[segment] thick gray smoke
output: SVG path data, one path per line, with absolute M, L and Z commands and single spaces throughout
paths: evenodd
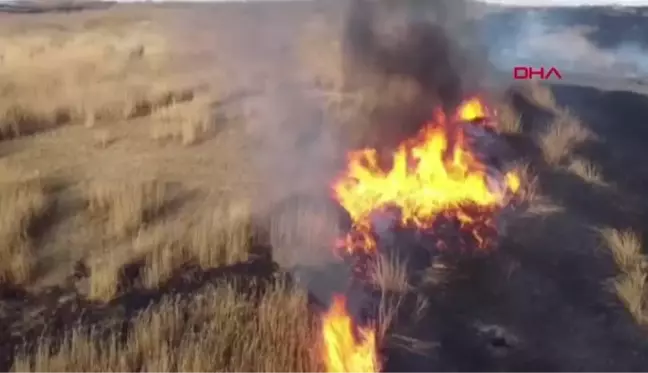
M 564 74 L 590 74 L 613 78 L 637 78 L 648 75 L 648 50 L 638 41 L 622 37 L 612 42 L 607 42 L 603 48 L 597 40 L 602 38 L 601 34 L 617 35 L 633 26 L 627 24 L 605 25 L 594 22 L 582 22 L 566 13 L 574 10 L 537 11 L 518 12 L 513 22 L 506 22 L 506 18 L 498 15 L 484 21 L 484 44 L 489 45 L 489 59 L 499 70 L 510 71 L 515 65 L 536 66 L 555 66 Z M 613 16 L 607 16 L 613 21 Z M 622 17 L 617 17 L 619 23 Z
M 373 133 L 378 140 L 371 142 L 371 146 L 384 150 L 383 154 L 389 154 L 392 148 L 406 138 L 412 137 L 433 115 L 440 107 L 447 113 L 452 113 L 460 102 L 477 91 L 483 94 L 488 70 L 486 52 L 480 45 L 470 13 L 474 2 L 466 0 L 448 0 L 426 1 L 422 0 L 388 1 L 354 0 L 351 4 L 344 32 L 345 53 L 348 59 L 346 76 L 350 84 L 368 84 L 360 78 L 367 71 L 371 71 L 381 79 L 404 79 L 415 82 L 420 93 L 409 101 L 387 110 L 376 110 L 371 120 Z M 452 130 L 449 135 L 452 142 Z
M 447 109 L 453 109 L 464 97 L 465 91 L 475 89 L 475 83 L 479 83 L 477 65 L 473 62 L 479 51 L 467 12 L 468 2 L 463 0 L 414 1 L 384 1 L 354 0 L 350 8 L 345 33 L 346 54 L 352 59 L 351 64 L 375 70 L 385 74 L 412 78 L 418 83 L 429 100 L 427 104 L 431 107 L 438 103 Z

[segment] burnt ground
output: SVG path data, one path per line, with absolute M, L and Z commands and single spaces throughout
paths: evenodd
M 562 86 L 555 89 L 556 98 L 588 122 L 604 142 L 581 151 L 602 164 L 606 179 L 616 181 L 620 189 L 614 194 L 603 192 L 567 175 L 550 172 L 540 172 L 540 181 L 543 190 L 567 209 L 567 213 L 553 215 L 547 219 L 524 223 L 517 227 L 527 238 L 520 241 L 504 241 L 499 252 L 490 258 L 465 264 L 465 277 L 432 298 L 437 315 L 430 329 L 443 330 L 437 360 L 428 364 L 450 370 L 510 370 L 589 371 L 618 370 L 639 371 L 647 369 L 646 350 L 648 346 L 644 330 L 637 328 L 612 295 L 604 290 L 604 283 L 614 272 L 604 254 L 597 250 L 597 243 L 586 226 L 613 226 L 623 229 L 631 227 L 645 235 L 644 171 L 640 159 L 646 158 L 642 126 L 648 114 L 646 97 L 628 92 L 601 92 L 595 89 Z M 491 326 L 490 332 L 480 335 L 475 319 Z M 602 109 L 597 113 L 592 113 L 594 107 Z
M 430 290 L 430 316 L 416 326 L 415 336 L 440 343 L 423 357 L 413 354 L 394 358 L 389 366 L 392 370 L 480 371 L 485 370 L 526 371 L 643 371 L 648 367 L 646 330 L 637 327 L 605 285 L 615 272 L 590 227 L 610 226 L 620 229 L 632 229 L 646 237 L 646 175 L 644 161 L 648 156 L 644 143 L 648 140 L 645 125 L 648 115 L 648 96 L 628 91 L 608 91 L 590 87 L 563 85 L 551 87 L 557 102 L 579 117 L 599 137 L 599 141 L 584 146 L 577 152 L 600 165 L 605 178 L 617 186 L 613 192 L 592 186 L 573 176 L 546 167 L 541 160 L 530 158 L 538 171 L 542 191 L 566 210 L 540 219 L 520 219 L 512 222 L 512 235 L 502 241 L 498 252 L 489 257 L 455 261 L 456 275 L 441 289 Z M 542 116 L 552 116 L 518 97 L 514 100 L 522 112 L 527 125 L 542 127 Z
M 609 90 L 609 83 L 589 88 L 587 82 L 552 86 L 557 102 L 582 119 L 601 141 L 578 150 L 601 166 L 603 176 L 618 187 L 613 191 L 600 190 L 574 177 L 547 169 L 530 146 L 520 149 L 521 155 L 530 158 L 539 170 L 542 191 L 567 210 L 540 219 L 524 218 L 511 222 L 511 237 L 504 239 L 498 251 L 486 257 L 453 261 L 454 270 L 444 285 L 424 290 L 430 304 L 428 313 L 412 324 L 409 299 L 402 308 L 400 333 L 430 343 L 430 348 L 415 352 L 389 348 L 386 371 L 477 371 L 506 370 L 529 371 L 645 371 L 648 367 L 648 332 L 638 327 L 617 299 L 603 284 L 616 273 L 609 256 L 597 249 L 598 241 L 591 231 L 590 226 L 609 226 L 641 232 L 648 240 L 648 230 L 645 225 L 648 203 L 644 198 L 648 177 L 648 149 L 643 144 L 648 141 L 648 96 L 629 90 Z M 306 5 L 258 5 L 198 6 L 200 12 L 177 5 L 164 6 L 182 36 L 190 37 L 186 44 L 214 48 L 207 44 L 218 33 L 222 57 L 245 86 L 266 79 L 274 72 L 262 67 L 280 65 L 289 72 L 291 65 L 282 60 L 281 52 L 296 33 L 296 21 L 314 11 Z M 20 328 L 18 315 L 35 313 L 54 330 L 79 321 L 94 324 L 120 323 L 170 292 L 188 294 L 224 276 L 258 275 L 270 279 L 277 267 L 265 257 L 251 263 L 208 273 L 190 267 L 153 293 L 129 292 L 107 305 L 88 304 L 61 289 L 34 297 L 16 290 L 4 293 L 2 333 L 12 337 L 3 339 L 4 353 L 22 340 L 41 335 L 42 329 L 26 331 Z M 543 127 L 552 115 L 518 98 L 513 100 L 522 113 L 526 125 Z M 564 15 L 568 24 L 576 17 L 596 24 L 608 8 Z M 625 39 L 626 32 L 607 31 L 601 43 Z M 338 10 L 317 4 L 315 12 L 331 17 L 339 15 Z M 0 368 L 8 368 L 8 361 L 1 361 Z M 497 17 L 517 17 L 499 13 Z M 614 86 L 624 86 L 624 82 L 615 82 Z
M 599 7 L 594 6 L 590 7 L 579 7 L 549 8 L 535 7 L 511 9 L 506 9 L 488 16 L 487 23 L 492 23 L 493 26 L 511 29 L 519 28 L 531 16 L 536 17 L 553 27 L 570 26 L 593 26 L 593 31 L 589 36 L 592 43 L 601 48 L 612 48 L 622 43 L 627 42 L 637 43 L 642 46 L 648 46 L 648 40 L 646 40 L 646 26 L 645 18 L 648 14 L 648 7 L 627 7 L 621 8 Z
M 59 1 L 43 2 L 19 1 L 21 2 L 7 3 L 0 3 L 0 13 L 26 14 L 49 13 L 63 13 L 88 10 L 96 10 L 105 9 L 113 5 L 111 2 L 95 1 L 76 2 L 74 1 Z

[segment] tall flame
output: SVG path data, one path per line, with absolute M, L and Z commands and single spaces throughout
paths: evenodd
M 353 231 L 345 238 L 344 247 L 351 251 L 361 250 L 371 252 L 376 248 L 371 231 L 371 214 L 394 206 L 401 212 L 401 225 L 425 229 L 431 227 L 437 217 L 452 212 L 454 217 L 465 227 L 474 225 L 478 228 L 469 227 L 479 246 L 486 246 L 479 228 L 490 224 L 488 212 L 501 205 L 504 192 L 515 192 L 519 187 L 519 178 L 513 172 L 505 175 L 506 191 L 495 191 L 489 183 L 487 168 L 470 150 L 460 126 L 452 145 L 449 140 L 449 125 L 458 125 L 454 123 L 448 123 L 444 115 L 439 114 L 422 131 L 418 137 L 403 142 L 391 156 L 391 167 L 386 169 L 381 164 L 376 149 L 364 149 L 350 154 L 346 171 L 333 185 L 334 194 L 337 200 L 349 214 L 354 224 Z M 486 115 L 487 111 L 476 97 L 461 105 L 456 116 L 462 120 L 476 119 Z M 464 206 L 479 210 L 478 213 L 469 213 Z
M 327 372 L 335 373 L 350 372 L 379 372 L 380 366 L 377 355 L 376 340 L 376 332 L 371 328 L 358 328 L 359 339 L 355 337 L 352 318 L 348 314 L 346 308 L 346 299 L 342 296 L 336 295 L 328 312 L 324 315 L 322 331 L 324 342 L 324 361 Z

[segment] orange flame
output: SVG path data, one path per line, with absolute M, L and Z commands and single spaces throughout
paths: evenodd
M 391 167 L 385 170 L 380 164 L 376 149 L 365 149 L 351 153 L 346 171 L 334 184 L 333 188 L 336 199 L 349 214 L 354 224 L 352 231 L 345 239 L 344 248 L 352 252 L 358 250 L 373 252 L 376 244 L 373 238 L 371 220 L 372 213 L 396 206 L 401 214 L 401 224 L 407 227 L 430 228 L 436 217 L 451 212 L 461 225 L 471 230 L 478 246 L 486 246 L 483 235 L 476 226 L 485 226 L 490 224 L 488 211 L 500 206 L 503 200 L 502 191 L 496 192 L 489 186 L 486 166 L 470 151 L 460 127 L 454 142 L 450 144 L 448 132 L 448 124 L 443 114 L 438 114 L 436 120 L 427 125 L 417 138 L 403 142 L 391 156 Z M 460 120 L 469 120 L 486 115 L 486 109 L 477 98 L 468 101 L 458 108 L 457 116 Z M 516 173 L 505 174 L 506 192 L 516 192 L 521 184 Z M 472 206 L 480 211 L 476 214 L 467 212 L 462 206 Z
M 327 372 L 335 373 L 340 372 L 376 372 L 380 371 L 376 345 L 376 331 L 371 328 L 357 328 L 360 338 L 356 339 L 354 333 L 353 322 L 346 309 L 346 300 L 344 296 L 336 295 L 333 299 L 332 306 L 324 316 L 322 329 L 324 342 L 323 358 Z
M 459 119 L 467 121 L 471 121 L 486 118 L 488 115 L 486 109 L 478 97 L 475 97 L 465 101 L 461 104 L 457 111 L 457 115 Z

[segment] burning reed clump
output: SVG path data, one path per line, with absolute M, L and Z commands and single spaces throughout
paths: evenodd
M 335 199 L 348 214 L 352 222 L 348 233 L 341 240 L 338 248 L 342 256 L 353 262 L 354 278 L 350 281 L 367 284 L 377 281 L 376 274 L 385 253 L 399 254 L 419 265 L 422 260 L 414 256 L 416 251 L 421 249 L 428 252 L 426 269 L 430 266 L 432 257 L 447 252 L 466 252 L 491 249 L 495 245 L 498 233 L 498 213 L 509 205 L 521 186 L 521 179 L 515 170 L 498 169 L 482 157 L 471 144 L 467 129 L 471 126 L 487 126 L 491 118 L 487 118 L 490 112 L 477 98 L 472 98 L 460 107 L 454 116 L 446 117 L 441 111 L 424 127 L 419 136 L 403 142 L 386 162 L 380 158 L 376 149 L 364 149 L 350 153 L 346 170 L 331 184 Z M 323 316 L 323 329 L 326 352 L 325 360 L 330 371 L 342 371 L 346 369 L 379 369 L 380 360 L 376 355 L 376 319 L 361 323 L 348 314 L 357 315 L 367 311 L 345 308 L 345 296 L 339 295 L 334 298 L 331 310 Z M 399 282 L 408 286 L 408 275 L 413 270 L 408 266 L 400 269 L 406 277 Z M 449 137 L 451 126 L 455 126 L 453 143 Z M 411 232 L 408 244 L 401 232 Z M 361 337 L 354 340 L 355 328 Z M 391 279 L 398 275 L 392 272 Z
M 350 215 L 354 223 L 354 233 L 347 238 L 347 246 L 353 251 L 357 241 L 362 250 L 375 250 L 376 244 L 371 237 L 375 231 L 372 213 L 388 213 L 389 208 L 396 207 L 399 215 L 391 217 L 405 226 L 425 230 L 434 230 L 434 224 L 438 217 L 446 215 L 448 211 L 457 216 L 460 225 L 470 230 L 474 247 L 487 248 L 490 243 L 486 232 L 480 232 L 479 228 L 493 225 L 483 218 L 491 214 L 486 212 L 507 203 L 507 194 L 517 192 L 521 181 L 514 171 L 499 171 L 479 159 L 479 155 L 474 154 L 460 126 L 454 144 L 449 143 L 447 128 L 456 124 L 439 113 L 436 120 L 432 120 L 417 138 L 404 142 L 390 158 L 390 169 L 383 168 L 375 150 L 367 149 L 350 154 L 348 167 L 345 174 L 335 183 L 334 190 L 338 201 Z M 463 120 L 463 116 L 473 116 L 471 108 L 461 107 L 455 120 Z M 476 101 L 467 101 L 471 105 Z M 477 211 L 471 214 L 471 208 Z
M 469 55 L 448 34 L 444 23 L 406 20 L 393 32 L 380 29 L 381 14 L 376 11 L 380 4 L 354 0 L 344 33 L 342 66 L 346 69 L 343 84 L 345 89 L 367 86 L 367 82 L 400 78 L 415 83 L 414 95 L 395 105 L 394 110 L 385 110 L 386 106 L 374 107 L 364 117 L 376 141 L 366 141 L 367 146 L 349 152 L 346 167 L 331 185 L 334 198 L 349 216 L 352 225 L 336 245 L 340 255 L 352 263 L 353 276 L 350 287 L 366 288 L 372 282 L 380 285 L 384 258 L 389 257 L 405 264 L 405 276 L 396 287 L 408 288 L 412 262 L 427 268 L 432 265 L 432 257 L 443 253 L 484 251 L 495 246 L 499 230 L 498 213 L 512 204 L 512 199 L 521 188 L 521 177 L 511 169 L 493 140 L 497 135 L 494 114 L 477 94 L 477 84 L 462 81 L 476 76 L 469 63 Z M 323 337 L 325 345 L 325 360 L 329 371 L 368 370 L 375 371 L 381 369 L 376 328 L 381 321 L 372 316 L 371 305 L 346 302 L 350 295 L 340 294 L 334 297 L 329 313 L 323 315 Z M 439 12 L 451 3 L 440 2 L 430 6 Z M 414 256 L 417 251 L 427 253 L 424 258 Z M 400 272 L 393 271 L 390 278 L 400 277 Z

